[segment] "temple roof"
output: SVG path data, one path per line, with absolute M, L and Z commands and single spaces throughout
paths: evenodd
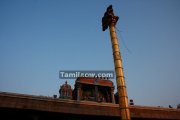
M 90 84 L 94 85 L 105 86 L 110 87 L 114 87 L 113 82 L 109 80 L 100 78 L 86 77 L 78 77 L 76 81 L 76 83 Z

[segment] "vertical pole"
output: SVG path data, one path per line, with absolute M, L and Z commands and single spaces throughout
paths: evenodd
M 112 20 L 110 24 L 109 23 L 109 27 L 111 39 L 113 54 L 115 70 L 116 74 L 116 78 L 118 93 L 119 99 L 119 103 L 120 109 L 122 120 L 128 120 L 132 119 L 130 117 L 130 112 L 128 106 L 129 106 L 128 103 L 128 98 L 127 94 L 125 81 L 124 76 L 122 61 L 119 47 L 115 28 L 116 21 L 117 23 L 117 18 L 116 16 L 112 16 Z
M 120 51 L 116 34 L 115 26 L 119 18 L 119 17 L 114 15 L 112 6 L 111 4 L 108 8 L 107 6 L 106 12 L 105 12 L 103 17 L 102 18 L 102 30 L 104 31 L 109 27 L 111 39 L 113 53 L 114 63 L 116 75 L 117 88 L 118 90 L 119 104 L 121 115 L 122 120 L 131 120 L 130 113 L 128 106 L 128 98 L 126 89 L 126 85 L 125 82 L 123 69 L 121 56 Z

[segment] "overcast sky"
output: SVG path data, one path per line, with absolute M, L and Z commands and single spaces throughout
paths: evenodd
M 35 95 L 53 96 L 55 94 L 59 95 L 59 86 L 64 83 L 66 79 L 59 79 L 59 70 L 114 70 L 114 66 L 109 31 L 102 32 L 101 19 L 107 7 L 112 3 L 114 12 L 120 18 L 116 26 L 122 57 L 128 95 L 129 99 L 133 99 L 135 104 L 139 105 L 158 106 L 168 107 L 169 104 L 175 107 L 180 103 L 180 27 L 180 0 L 91 0 L 7 0 L 1 0 L 0 3 L 0 91 L 7 92 L 11 92 Z M 74 79 L 67 82 L 74 88 Z M 112 80 L 116 88 L 116 83 L 113 78 Z

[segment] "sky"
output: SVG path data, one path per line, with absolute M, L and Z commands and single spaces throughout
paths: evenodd
M 116 30 L 122 57 L 126 84 L 127 88 L 128 98 L 133 99 L 135 105 L 158 106 L 167 107 L 171 105 L 175 108 L 180 102 L 180 45 L 180 0 L 91 0 L 6 0 L 1 0 L 0 3 L 0 91 L 34 95 L 53 96 L 54 94 L 59 95 L 59 87 L 67 81 L 74 89 L 75 79 L 59 79 L 59 70 L 114 70 L 114 65 L 109 30 L 102 32 L 101 20 L 107 7 L 112 3 L 115 15 L 119 16 L 119 20 L 116 25 Z M 116 80 L 112 78 L 116 93 Z

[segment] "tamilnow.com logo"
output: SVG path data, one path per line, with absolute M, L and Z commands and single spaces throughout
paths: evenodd
M 79 77 L 92 77 L 105 78 L 114 79 L 114 71 L 110 70 L 105 70 L 101 71 L 101 70 L 96 71 L 98 70 L 94 71 L 89 71 L 75 70 L 71 71 L 73 70 L 60 70 L 59 73 L 59 78 L 62 79 L 75 79 Z

